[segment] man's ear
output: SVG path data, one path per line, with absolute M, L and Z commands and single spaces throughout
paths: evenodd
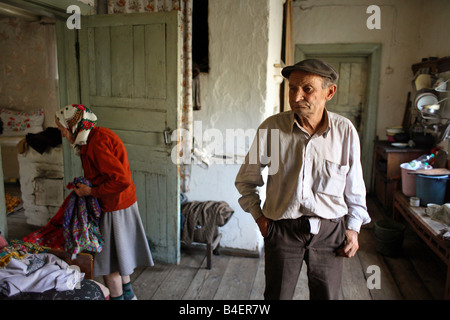
M 327 88 L 327 95 L 326 97 L 327 101 L 331 100 L 334 95 L 335 94 L 337 90 L 337 85 L 335 84 L 333 84 Z

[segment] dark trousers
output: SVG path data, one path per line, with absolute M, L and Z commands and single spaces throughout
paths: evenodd
M 345 238 L 345 225 L 343 217 L 335 221 L 322 219 L 319 233 L 315 236 L 309 233 L 309 222 L 306 218 L 271 221 L 267 234 L 264 240 L 265 244 L 265 272 L 266 286 L 264 296 L 266 300 L 292 299 L 304 259 L 307 266 L 308 285 L 311 300 L 323 299 L 332 300 L 338 299 L 341 287 L 343 264 L 343 257 L 337 255 L 336 249 L 344 244 Z

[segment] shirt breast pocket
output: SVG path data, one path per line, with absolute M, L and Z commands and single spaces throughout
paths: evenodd
M 332 162 L 328 160 L 324 160 L 323 165 L 322 171 L 319 178 L 319 183 L 317 188 L 317 192 L 337 197 L 342 197 L 343 195 L 346 183 L 346 177 L 350 166 L 342 165 Z

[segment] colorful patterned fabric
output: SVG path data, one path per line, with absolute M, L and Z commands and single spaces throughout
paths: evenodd
M 101 252 L 103 244 L 103 240 L 98 226 L 101 213 L 100 207 L 96 198 L 92 196 L 81 197 L 77 196 L 75 192 L 70 192 L 69 199 L 65 208 L 62 224 L 63 234 L 65 241 L 64 250 L 72 255 L 72 259 L 75 259 L 77 254 L 85 250 L 92 252 Z M 69 189 L 73 189 L 78 183 L 82 183 L 92 187 L 91 183 L 83 177 L 73 179 L 75 180 L 67 186 Z
M 47 225 L 28 235 L 23 240 L 38 245 L 63 250 L 72 255 L 72 259 L 75 259 L 77 254 L 85 250 L 92 252 L 100 252 L 104 242 L 98 227 L 101 211 L 100 207 L 96 198 L 92 196 L 84 197 L 79 197 L 73 190 L 66 198 L 58 211 Z M 77 183 L 81 183 L 92 186 L 90 182 L 82 176 L 67 185 L 67 189 L 74 189 Z
M 47 224 L 43 227 L 31 233 L 22 239 L 25 241 L 38 245 L 60 250 L 64 250 L 64 242 L 65 242 L 62 230 L 62 223 L 65 209 L 70 198 L 69 195 L 64 201 L 58 211 Z
M 40 246 L 33 243 L 27 242 L 20 240 L 13 240 L 9 242 L 9 245 L 0 249 L 0 267 L 5 267 L 10 262 L 12 258 L 21 260 L 30 254 L 33 254 L 45 252 L 50 248 Z

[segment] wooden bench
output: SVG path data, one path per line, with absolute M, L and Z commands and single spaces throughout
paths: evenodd
M 49 249 L 48 252 L 55 255 L 66 262 L 67 264 L 71 265 L 75 265 L 80 268 L 80 272 L 85 273 L 84 279 L 93 280 L 93 256 L 88 253 L 79 253 L 75 259 L 71 259 L 70 254 L 64 251 L 60 250 L 53 249 Z
M 410 206 L 408 198 L 403 195 L 401 191 L 396 191 L 393 202 L 393 217 L 395 220 L 399 220 L 400 215 L 410 224 L 412 228 L 417 234 L 428 246 L 447 266 L 447 271 L 444 296 L 444 299 L 450 300 L 450 241 L 443 238 L 441 230 L 446 228 L 446 225 L 432 219 L 427 215 L 425 213 L 425 207 L 414 207 Z

